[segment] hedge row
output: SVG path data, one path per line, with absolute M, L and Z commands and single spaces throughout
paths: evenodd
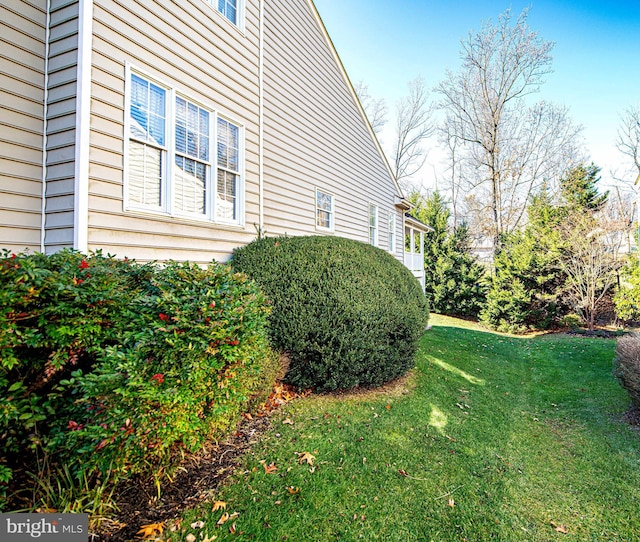
M 7 483 L 13 471 L 39 473 L 47 465 L 67 465 L 76 479 L 99 476 L 115 482 L 139 472 L 157 474 L 171 465 L 174 452 L 198 450 L 206 440 L 224 435 L 255 397 L 267 394 L 279 364 L 266 339 L 267 303 L 261 291 L 242 274 L 232 272 L 230 268 L 215 263 L 204 269 L 189 263 L 171 263 L 160 266 L 106 257 L 99 253 L 87 256 L 68 250 L 49 256 L 5 254 L 0 260 L 0 421 L 2 428 L 0 447 L 0 479 Z

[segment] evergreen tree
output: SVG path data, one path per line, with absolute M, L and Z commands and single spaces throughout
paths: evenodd
M 601 209 L 607 201 L 609 193 L 608 191 L 602 194 L 598 192 L 597 184 L 600 180 L 600 175 L 601 168 L 592 163 L 588 166 L 581 164 L 569 170 L 560 181 L 561 194 L 564 201 L 569 210 L 580 211 L 585 211 L 592 213 Z
M 528 209 L 529 221 L 524 229 L 503 236 L 501 249 L 496 255 L 494 262 L 495 271 L 485 307 L 480 316 L 481 320 L 491 327 L 505 331 L 522 331 L 528 328 L 544 329 L 549 327 L 566 311 L 561 294 L 561 288 L 566 276 L 562 270 L 561 261 L 563 245 L 562 236 L 559 228 L 566 218 L 566 210 L 562 207 L 555 206 L 547 190 L 543 189 L 541 193 L 534 197 Z
M 607 248 L 607 232 L 605 226 L 599 224 L 598 216 L 607 201 L 608 193 L 600 194 L 597 187 L 600 169 L 592 164 L 587 167 L 583 164 L 569 170 L 560 181 L 561 203 L 555 204 L 546 188 L 534 198 L 528 208 L 528 225 L 523 229 L 504 236 L 502 246 L 494 261 L 495 271 L 486 306 L 480 315 L 482 321 L 495 328 L 511 331 L 519 331 L 529 328 L 547 328 L 572 311 L 578 314 L 593 328 L 598 305 L 610 289 L 617 264 Z
M 445 201 L 439 193 L 435 192 L 427 198 L 416 192 L 411 194 L 409 200 L 415 205 L 412 213 L 417 219 L 431 227 L 432 231 L 425 233 L 424 250 L 426 283 L 425 290 L 432 311 L 443 314 L 476 317 L 483 306 L 486 294 L 485 273 L 483 268 L 470 253 L 470 239 L 467 225 L 461 225 L 452 231 L 449 223 L 450 211 Z

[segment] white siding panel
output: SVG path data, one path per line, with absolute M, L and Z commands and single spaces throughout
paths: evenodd
M 48 253 L 64 247 L 72 247 L 74 222 L 73 209 L 74 201 L 76 100 L 77 84 L 78 12 L 79 6 L 77 1 L 53 0 L 51 5 L 49 75 L 47 142 L 47 197 L 45 227 L 45 248 Z
M 0 218 L 0 249 L 8 249 L 17 252 L 27 249 L 37 251 L 40 247 L 42 172 L 43 121 L 45 26 L 46 22 L 45 1 L 0 0 Z
M 247 243 L 257 236 L 253 224 L 257 223 L 258 127 L 258 81 L 257 0 L 248 0 L 245 35 L 234 28 L 203 0 L 130 0 L 94 0 L 91 122 L 89 224 L 89 248 L 103 248 L 106 252 L 143 260 L 187 259 L 204 263 L 214 258 L 226 261 L 234 247 Z M 217 224 L 158 214 L 124 211 L 123 192 L 125 133 L 125 67 L 127 63 L 150 74 L 188 97 L 229 117 L 245 127 L 245 228 L 227 227 Z
M 38 251 L 39 245 L 33 242 L 34 237 L 39 239 L 40 233 L 40 227 L 31 225 L 27 226 L 22 226 L 6 225 L 0 223 L 0 239 L 9 239 L 11 242 L 4 242 L 1 247 L 17 252 L 29 251 L 32 252 Z M 37 215 L 39 221 L 39 214 L 32 216 L 34 222 Z M 12 221 L 10 216 L 6 218 L 10 223 Z
M 336 201 L 335 234 L 367 242 L 368 238 L 368 202 L 377 204 L 382 218 L 394 209 L 396 187 L 387 166 L 354 98 L 350 85 L 334 56 L 331 44 L 327 39 L 311 5 L 307 1 L 277 0 L 266 4 L 265 38 L 265 229 L 271 233 L 287 233 L 293 235 L 317 233 L 315 229 L 315 188 L 320 188 L 332 193 Z M 388 246 L 388 230 L 380 218 L 379 247 Z
M 24 191 L 33 195 L 39 198 L 41 189 L 41 179 L 42 169 L 41 162 L 36 161 L 30 162 L 34 155 L 34 152 L 24 151 L 24 158 L 13 153 L 10 157 L 0 155 L 0 194 L 3 194 L 3 186 L 4 184 L 17 192 L 15 180 L 18 180 L 17 184 L 21 187 L 20 191 Z M 16 150 L 15 145 L 13 148 L 3 145 L 0 148 L 3 152 L 6 150 Z

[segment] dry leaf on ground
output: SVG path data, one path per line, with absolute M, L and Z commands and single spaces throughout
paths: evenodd
M 555 531 L 564 534 L 568 534 L 569 532 L 565 525 L 561 524 L 559 525 L 554 522 L 551 522 L 551 525 L 554 527 Z
M 229 520 L 230 516 L 229 513 L 225 512 L 226 513 L 223 513 L 219 520 L 218 519 L 217 525 L 222 525 Z
M 214 511 L 214 512 L 221 509 L 226 509 L 226 507 L 227 503 L 223 501 L 215 501 L 213 505 L 212 511 Z
M 454 506 L 455 508 L 455 502 L 453 498 L 449 498 L 448 502 L 448 506 L 453 508 Z
M 313 465 L 315 458 L 315 456 L 308 452 L 301 452 L 297 454 L 298 456 L 298 462 L 301 464 L 305 463 L 305 462 L 310 465 Z
M 276 472 L 278 470 L 274 462 L 269 465 L 266 465 L 266 462 L 263 466 L 266 474 L 272 474 Z
M 160 522 L 158 523 L 154 523 L 141 526 L 141 527 L 137 534 L 140 538 L 145 539 L 149 539 L 154 538 L 158 535 L 162 533 L 165 527 L 165 522 Z

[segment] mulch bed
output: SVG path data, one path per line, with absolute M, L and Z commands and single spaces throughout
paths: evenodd
M 256 416 L 245 414 L 236 431 L 220 444 L 212 443 L 199 452 L 187 456 L 170 483 L 163 483 L 161 493 L 158 498 L 157 488 L 151 479 L 133 479 L 116 488 L 118 513 L 102 522 L 98 532 L 92 538 L 92 542 L 122 542 L 134 539 L 142 525 L 162 522 L 178 517 L 187 509 L 195 507 L 198 503 L 211 499 L 220 485 L 235 471 L 241 458 L 254 444 L 258 443 L 263 433 L 271 428 L 270 413 L 292 400 L 310 394 L 311 390 L 299 392 L 292 386 L 277 381 L 272 392 Z
M 117 503 L 119 511 L 115 516 L 103 522 L 99 532 L 92 537 L 93 541 L 123 542 L 135 539 L 137 533 L 142 525 L 161 522 L 177 517 L 185 510 L 213 497 L 217 488 L 234 472 L 242 455 L 260 440 L 261 435 L 272 426 L 268 416 L 242 420 L 235 433 L 218 445 L 212 444 L 199 453 L 190 455 L 183 461 L 178 472 L 170 484 L 163 484 L 160 499 L 157 495 L 157 489 L 152 480 L 132 480 L 117 489 Z

